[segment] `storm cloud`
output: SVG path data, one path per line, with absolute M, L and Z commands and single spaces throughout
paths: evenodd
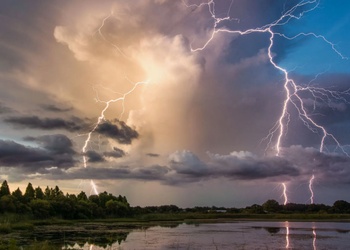
M 54 112 L 58 112 L 58 113 L 71 111 L 74 109 L 71 107 L 63 107 L 57 106 L 53 104 L 45 104 L 40 106 L 42 107 L 42 108 L 47 111 Z
M 13 110 L 11 108 L 0 102 L 0 114 L 4 114 L 13 112 Z
M 35 174 L 40 169 L 44 169 L 50 167 L 69 168 L 74 166 L 77 161 L 73 158 L 76 154 L 72 147 L 70 139 L 63 135 L 48 135 L 35 138 L 31 137 L 24 139 L 31 142 L 35 142 L 40 146 L 38 147 L 27 146 L 10 140 L 0 140 L 0 164 L 7 167 L 21 167 L 26 172 Z
M 91 163 L 101 162 L 105 161 L 104 157 L 102 155 L 95 151 L 90 150 L 88 151 L 87 151 L 85 155 L 88 157 L 88 162 Z
M 125 156 L 125 152 L 123 150 L 116 147 L 115 148 L 114 146 L 113 151 L 104 152 L 103 155 L 106 157 L 120 158 L 124 156 Z
M 27 164 L 32 166 L 32 163 L 46 164 L 52 161 L 53 159 L 51 155 L 47 153 L 44 149 L 28 147 L 10 140 L 0 140 L 0 159 L 1 165 L 8 166 L 22 166 Z
M 122 144 L 131 144 L 132 140 L 138 138 L 139 135 L 137 131 L 128 126 L 125 122 L 116 120 L 114 124 L 111 121 L 107 121 L 102 123 L 98 125 L 95 131 L 98 133 L 107 137 L 115 140 Z
M 337 51 L 347 56 L 350 38 L 348 13 L 350 6 L 346 1 L 337 7 L 331 0 L 312 1 L 288 0 L 217 0 L 195 5 L 204 1 L 142 0 L 125 1 L 115 0 L 98 1 L 88 0 L 83 2 L 66 0 L 34 1 L 5 0 L 0 2 L 1 61 L 0 66 L 0 127 L 0 176 L 34 179 L 42 186 L 49 180 L 61 181 L 62 188 L 73 179 L 96 179 L 96 185 L 117 192 L 130 192 L 130 197 L 144 199 L 148 193 L 157 193 L 161 204 L 165 197 L 173 197 L 179 204 L 185 195 L 175 195 L 184 186 L 185 194 L 194 193 L 189 205 L 216 200 L 232 204 L 239 200 L 249 203 L 255 202 L 255 193 L 265 193 L 262 186 L 272 189 L 283 181 L 290 185 L 290 195 L 303 196 L 302 202 L 307 200 L 309 176 L 315 175 L 315 187 L 325 185 L 334 195 L 339 193 L 332 188 L 340 184 L 349 187 L 349 147 L 340 148 L 338 144 L 348 145 L 350 140 L 350 96 L 349 92 L 350 60 L 344 60 Z M 287 86 L 293 95 L 287 105 L 288 116 L 280 120 L 286 96 L 285 75 L 271 61 L 284 68 L 299 87 Z M 320 127 L 308 126 L 305 117 L 297 113 L 304 108 L 315 122 L 327 129 L 338 141 L 326 137 L 322 153 L 319 148 L 323 133 Z M 285 39 L 301 32 L 315 32 L 316 36 L 299 36 L 295 39 Z M 279 156 L 275 152 L 277 139 L 281 139 Z M 242 31 L 255 28 L 244 35 L 229 30 Z M 281 22 L 267 30 L 268 25 L 277 20 Z M 169 185 L 167 193 L 161 188 L 162 184 Z M 281 129 L 279 121 L 290 123 Z M 280 190 L 276 190 L 273 198 L 280 197 Z M 232 190 L 232 197 L 226 192 L 228 185 Z M 87 158 L 87 168 L 81 167 Z M 248 184 L 252 187 L 248 192 L 245 188 Z M 280 20 L 281 14 L 290 13 Z M 299 188 L 293 191 L 293 183 Z M 275 43 L 270 47 L 271 38 Z
M 61 118 L 41 118 L 37 116 L 21 116 L 19 117 L 8 117 L 3 120 L 6 122 L 12 124 L 16 127 L 19 128 L 26 128 L 37 129 L 48 130 L 63 129 L 68 131 L 73 132 L 79 131 L 86 127 L 86 125 L 81 119 L 74 117 L 70 120 L 66 120 Z
M 209 161 L 203 161 L 198 157 L 189 151 L 181 151 L 175 152 L 169 156 L 168 164 L 164 165 L 152 165 L 139 167 L 113 164 L 109 167 L 98 167 L 90 166 L 88 170 L 84 169 L 74 169 L 67 174 L 61 171 L 59 177 L 52 176 L 48 178 L 79 179 L 82 177 L 87 179 L 92 178 L 104 180 L 117 179 L 123 179 L 153 181 L 159 181 L 168 185 L 182 185 L 186 183 L 200 182 L 207 180 L 224 178 L 233 181 L 268 182 L 279 183 L 284 182 L 303 181 L 307 182 L 312 174 L 317 176 L 318 183 L 322 183 L 325 185 L 346 185 L 350 183 L 350 159 L 337 154 L 321 153 L 314 149 L 309 148 L 305 149 L 299 146 L 294 146 L 282 149 L 289 157 L 278 156 L 268 157 L 259 157 L 249 152 L 233 152 L 227 155 L 214 154 L 208 153 Z

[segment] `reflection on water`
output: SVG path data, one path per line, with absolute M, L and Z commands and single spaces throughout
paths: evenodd
M 33 244 L 33 242 L 40 242 L 47 241 L 49 244 L 58 249 L 89 249 L 92 245 L 91 249 L 95 249 L 95 247 L 99 247 L 101 249 L 105 249 L 116 244 L 119 245 L 126 240 L 129 233 L 136 228 L 140 230 L 141 226 L 124 226 L 110 224 L 92 223 L 86 223 L 84 224 L 67 226 L 55 225 L 37 227 L 32 231 L 24 231 L 15 237 L 16 242 L 22 246 L 27 246 Z
M 306 222 L 274 222 L 252 221 L 236 221 L 238 222 L 220 223 L 185 224 L 160 225 L 147 227 L 139 225 L 95 224 L 84 224 L 79 226 L 61 227 L 48 226 L 37 228 L 32 232 L 26 235 L 22 235 L 23 245 L 27 244 L 29 239 L 35 239 L 39 241 L 47 241 L 57 246 L 57 249 L 74 249 L 93 250 L 116 249 L 124 250 L 133 249 L 170 249 L 220 249 L 311 249 L 315 250 L 328 249 L 350 249 L 350 223 Z
M 287 220 L 286 225 L 286 249 L 290 248 L 289 247 L 289 223 Z
M 265 227 L 264 229 L 271 234 L 277 234 L 281 229 L 278 227 Z
M 314 226 L 313 229 L 313 249 L 316 250 L 317 249 L 316 246 L 316 242 L 317 236 L 316 231 Z

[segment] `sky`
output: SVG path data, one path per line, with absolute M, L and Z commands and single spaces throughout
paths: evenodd
M 0 181 L 7 180 L 12 191 L 19 187 L 24 191 L 28 182 L 43 188 L 58 185 L 64 192 L 78 193 L 82 190 L 89 194 L 105 191 L 118 195 L 125 195 L 133 206 L 172 204 L 182 207 L 211 206 L 242 207 L 274 199 L 281 202 L 333 204 L 336 200 L 350 200 L 350 60 L 350 3 L 346 0 L 144 0 L 73 1 L 69 0 L 36 1 L 2 0 L 0 4 Z

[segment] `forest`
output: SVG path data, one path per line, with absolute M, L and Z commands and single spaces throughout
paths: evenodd
M 244 215 L 255 214 L 350 214 L 350 203 L 344 200 L 335 201 L 332 206 L 321 204 L 301 204 L 289 203 L 285 205 L 280 205 L 277 201 L 272 199 L 267 201 L 260 205 L 256 204 L 242 208 L 230 208 L 210 206 L 203 207 L 181 208 L 175 205 L 150 206 L 144 207 L 137 206 L 131 207 L 125 196 L 115 196 L 110 193 L 102 192 L 97 195 L 86 195 L 82 190 L 78 195 L 72 194 L 64 194 L 57 185 L 54 189 L 47 186 L 44 191 L 39 187 L 34 188 L 29 182 L 24 193 L 18 188 L 11 193 L 10 188 L 6 180 L 4 180 L 0 188 L 0 214 L 15 214 L 26 215 L 33 219 L 41 219 L 56 218 L 72 220 L 77 219 L 93 219 L 116 218 L 128 218 L 137 217 L 142 215 L 155 214 L 236 214 Z

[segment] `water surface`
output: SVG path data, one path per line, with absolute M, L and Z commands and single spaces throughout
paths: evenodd
M 350 223 L 328 222 L 285 222 L 239 221 L 241 222 L 217 223 L 189 224 L 181 224 L 171 227 L 157 226 L 141 229 L 133 229 L 121 240 L 119 237 L 119 242 L 110 243 L 103 247 L 88 243 L 80 244 L 80 249 L 92 249 L 96 250 L 111 249 L 129 250 L 134 249 L 196 249 L 200 250 L 213 249 L 283 249 L 314 249 L 312 250 L 350 249 Z M 70 245 L 70 247 L 77 249 L 78 245 Z

